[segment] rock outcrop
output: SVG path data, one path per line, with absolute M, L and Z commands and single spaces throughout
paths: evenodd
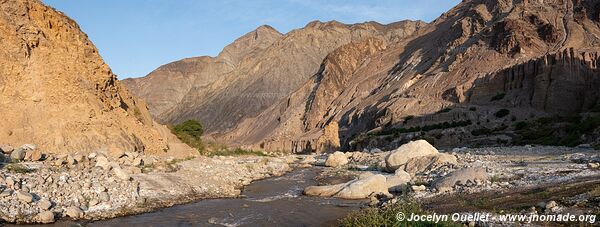
M 155 128 L 161 127 L 154 123 L 143 101 L 134 98 L 120 83 L 110 69 L 103 61 L 95 47 L 75 22 L 64 15 L 36 0 L 5 0 L 0 2 L 0 77 L 0 115 L 4 118 L 0 123 L 0 142 L 17 146 L 28 143 L 33 143 L 43 150 L 57 153 L 76 152 L 106 151 L 111 148 L 126 151 L 132 151 L 162 154 L 168 150 L 169 139 Z

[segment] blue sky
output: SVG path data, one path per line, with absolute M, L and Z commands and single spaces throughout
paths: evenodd
M 309 22 L 315 20 L 327 21 L 336 20 L 345 23 L 354 23 L 368 21 L 376 21 L 382 23 L 389 23 L 405 19 L 418 19 L 429 22 L 458 3 L 460 0 L 313 0 L 254 0 L 250 1 L 236 0 L 41 0 L 47 4 L 65 13 L 75 19 L 99 49 L 100 53 L 120 79 L 144 76 L 161 65 L 187 57 L 207 55 L 216 56 L 224 46 L 246 33 L 263 24 L 268 24 L 283 33 L 302 27 Z

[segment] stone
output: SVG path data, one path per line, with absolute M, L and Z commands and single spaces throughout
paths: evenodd
M 111 164 L 106 157 L 102 156 L 98 156 L 96 159 L 96 163 L 95 165 L 96 167 L 100 167 L 106 170 L 108 170 L 112 168 L 112 166 Z
M 592 169 L 596 169 L 600 168 L 600 164 L 598 163 L 589 163 L 587 164 L 588 168 Z
M 325 163 L 325 166 L 332 167 L 339 167 L 344 165 L 348 163 L 348 159 L 343 152 L 341 152 L 337 151 L 329 155 Z
M 441 192 L 451 191 L 453 187 L 457 184 L 466 184 L 470 182 L 474 183 L 478 180 L 484 182 L 489 181 L 489 176 L 484 168 L 476 167 L 472 167 L 468 168 L 464 168 L 453 172 L 444 177 L 434 181 L 433 186 L 436 189 Z
M 36 150 L 37 148 L 38 147 L 34 144 L 24 144 L 19 148 L 21 148 L 25 150 Z
M 41 151 L 36 149 L 36 150 L 31 151 L 30 160 L 33 161 L 38 161 L 42 160 L 43 156 L 42 152 Z
M 304 190 L 304 194 L 313 196 L 334 197 L 346 199 L 361 199 L 368 198 L 372 195 L 376 194 L 380 194 L 389 195 L 388 189 L 385 176 L 378 174 L 359 179 L 353 180 L 346 183 L 339 184 L 327 186 L 309 186 Z
M 551 210 L 556 207 L 558 206 L 557 202 L 553 201 L 551 201 L 547 203 L 546 202 L 545 209 L 550 210 Z
M 72 158 L 77 162 L 75 163 L 80 163 L 84 161 L 85 157 L 81 154 L 76 154 L 72 156 L 74 157 Z
M 66 161 L 68 165 L 73 165 L 77 164 L 77 162 L 73 156 L 71 155 L 67 155 L 66 160 Z
M 11 154 L 11 160 L 16 161 L 22 161 L 25 157 L 26 151 L 22 148 L 16 148 Z
M 316 161 L 317 163 L 317 161 L 314 156 L 307 156 L 299 163 L 304 164 L 314 164 Z
M 112 169 L 115 176 L 120 179 L 126 181 L 130 180 L 131 178 L 130 174 L 125 171 L 119 167 L 118 166 L 114 166 L 113 169 Z
M 13 191 L 9 189 L 6 189 L 1 192 L 0 193 L 0 198 L 5 198 L 11 196 Z
M 93 199 L 88 202 L 88 206 L 91 207 L 95 206 L 100 203 L 99 202 L 99 201 L 95 199 Z
M 36 215 L 36 218 L 35 218 L 37 222 L 44 224 L 54 223 L 55 221 L 55 216 L 53 212 L 49 211 L 45 210 L 47 211 L 43 211 Z
M 5 154 L 11 154 L 14 150 L 14 148 L 12 146 L 4 144 L 0 144 L 0 152 L 1 152 Z
M 407 172 L 412 175 L 419 173 L 428 172 L 434 170 L 443 166 L 454 166 L 458 165 L 456 156 L 450 154 L 440 153 L 438 154 L 430 155 L 411 158 L 405 164 L 403 169 Z
M 407 187 L 408 183 L 410 182 L 411 178 L 410 174 L 402 170 L 398 169 L 395 173 L 396 174 L 392 175 L 386 177 L 386 181 L 389 193 L 390 192 L 400 192 L 404 191 Z
M 17 191 L 16 194 L 18 200 L 25 203 L 29 203 L 33 202 L 33 195 L 27 192 L 23 191 Z
M 424 140 L 416 140 L 403 145 L 392 151 L 385 157 L 386 167 L 387 171 L 392 172 L 404 165 L 409 160 L 413 158 L 418 157 L 438 154 L 438 150 L 426 141 Z
M 52 207 L 52 203 L 48 200 L 47 199 L 43 199 L 39 201 L 38 202 L 37 204 L 40 209 L 44 210 L 48 210 Z
M 134 159 L 133 160 L 131 164 L 133 166 L 142 166 L 143 164 L 143 159 L 141 157 L 137 157 Z
M 64 214 L 68 217 L 70 217 L 74 219 L 78 219 L 82 217 L 83 217 L 83 212 L 79 207 L 73 206 L 71 206 L 66 209 L 65 210 Z
M 414 185 L 412 186 L 411 187 L 412 191 L 416 192 L 420 192 L 428 190 L 426 189 L 428 188 L 424 185 Z
M 124 156 L 125 156 L 125 152 L 121 149 L 117 147 L 113 146 L 111 146 L 108 151 L 108 154 L 112 157 L 116 159 L 118 159 Z

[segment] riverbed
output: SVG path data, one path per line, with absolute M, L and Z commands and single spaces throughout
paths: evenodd
M 317 184 L 315 178 L 322 168 L 315 167 L 295 170 L 280 177 L 270 178 L 254 182 L 244 188 L 242 194 L 239 198 L 225 199 L 209 199 L 162 209 L 154 212 L 93 222 L 82 222 L 60 221 L 51 225 L 42 226 L 77 226 L 81 225 L 90 226 L 212 226 L 331 226 L 336 225 L 339 219 L 360 208 L 366 202 L 359 200 L 344 200 L 332 198 L 324 198 L 304 196 L 302 192 L 305 187 Z

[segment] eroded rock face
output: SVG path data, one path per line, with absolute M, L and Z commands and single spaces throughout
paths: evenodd
M 160 153 L 167 149 L 167 140 L 157 131 L 144 103 L 130 95 L 103 61 L 96 48 L 73 20 L 36 0 L 7 0 L 0 3 L 0 44 L 2 48 L 0 55 L 0 114 L 4 118 L 0 123 L 0 142 L 15 145 L 34 143 L 41 149 L 51 152 L 93 151 L 104 150 L 111 146 L 130 151 L 145 151 L 149 153 Z

